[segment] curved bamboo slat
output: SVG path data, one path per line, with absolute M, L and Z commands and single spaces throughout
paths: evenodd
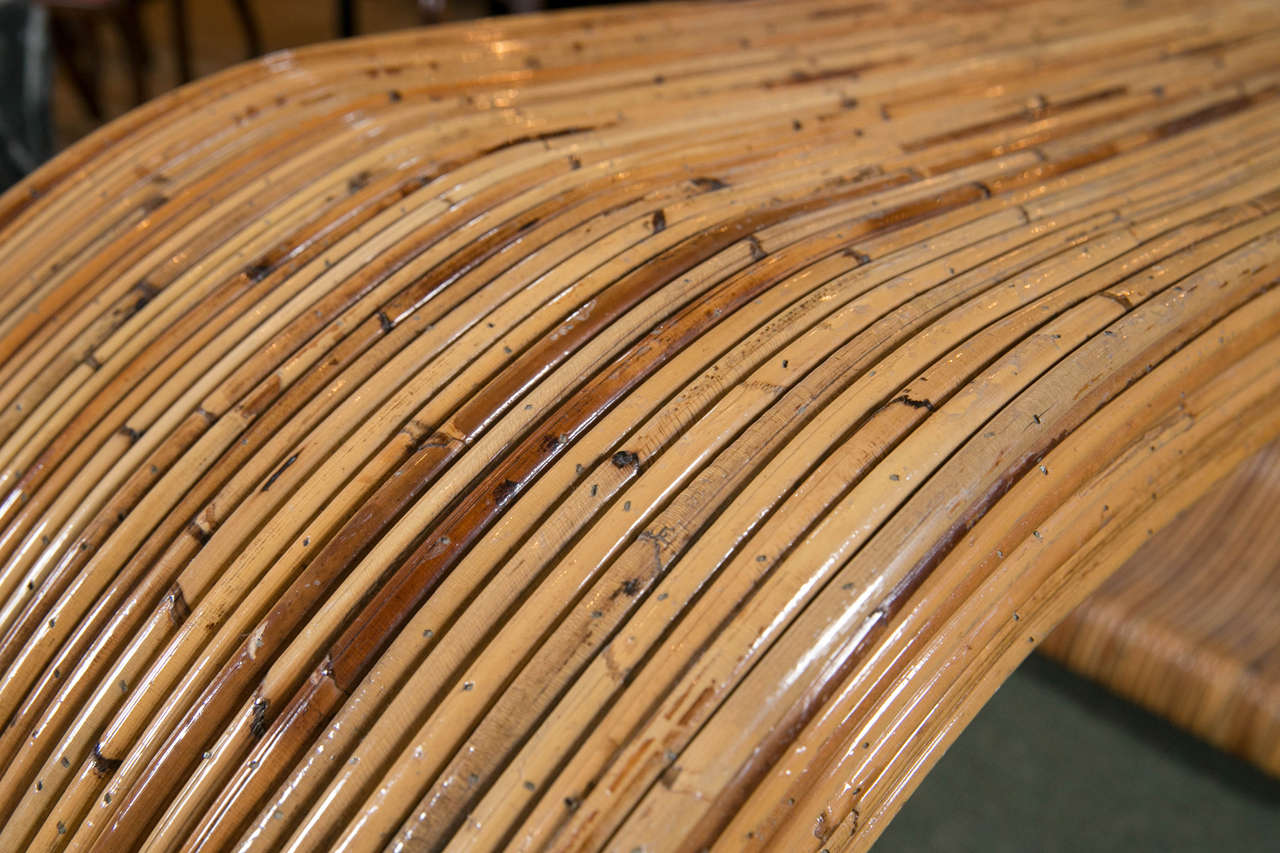
M 275 54 L 159 98 L 90 136 L 0 198 L 0 640 L 1 849 L 674 849 L 865 849 L 951 739 L 1040 638 L 1148 538 L 1280 431 L 1280 15 L 1268 2 L 803 2 L 593 9 L 432 29 Z
M 1231 473 L 1174 523 L 1158 533 L 1061 623 L 1040 647 L 1043 652 L 1228 751 L 1247 759 L 1271 774 L 1280 776 L 1280 645 L 1276 615 L 1280 602 L 1280 503 L 1280 443 L 1272 443 Z

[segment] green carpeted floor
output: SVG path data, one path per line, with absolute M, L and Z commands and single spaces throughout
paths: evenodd
M 882 836 L 874 852 L 929 851 L 998 853 L 1002 851 L 1134 851 L 1235 853 L 1280 852 L 1280 782 L 1215 749 L 1036 655 L 1018 670 L 955 743 Z

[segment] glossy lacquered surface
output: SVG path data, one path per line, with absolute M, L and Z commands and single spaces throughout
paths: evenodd
M 647 5 L 449 26 L 270 56 L 170 94 L 102 129 L 0 199 L 0 669 L 1 849 L 725 849 L 865 849 L 957 731 L 1050 628 L 1147 538 L 1280 429 L 1280 12 L 1271 3 L 940 2 Z

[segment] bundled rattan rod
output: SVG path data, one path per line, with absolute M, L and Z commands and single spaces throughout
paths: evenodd
M 1270 3 L 813 2 L 618 7 L 451 26 L 272 55 L 162 97 L 87 138 L 0 199 L 0 713 L 0 849 L 701 849 L 866 849 L 946 744 L 1047 631 L 1155 531 L 1280 430 L 1280 15 Z

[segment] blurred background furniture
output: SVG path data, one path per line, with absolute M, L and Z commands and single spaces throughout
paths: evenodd
M 339 37 L 352 37 L 360 31 L 358 13 L 360 0 L 337 0 L 336 9 L 336 32 Z M 416 0 L 420 22 L 424 24 L 433 24 L 443 20 L 446 13 L 447 0 Z
M 581 5 L 580 0 L 451 0 L 336 0 L 332 4 L 307 0 L 40 0 L 0 0 L 8 8 L 8 27 L 21 15 L 42 47 L 33 55 L 46 57 L 40 79 L 28 76 L 27 103 L 42 105 L 22 122 L 26 134 L 43 134 L 47 140 L 36 158 L 23 161 L 36 164 L 106 121 L 175 86 L 265 52 L 296 47 L 341 36 L 379 33 L 448 20 L 468 20 L 488 14 L 516 13 L 566 5 Z M 18 69 L 21 64 L 15 47 L 3 60 L 7 69 Z M 32 167 L 27 165 L 0 184 L 1 189 Z M 22 87 L 7 86 L 6 96 L 13 101 Z M 5 80 L 17 80 L 18 70 L 10 70 Z M 54 60 L 51 72 L 46 62 L 50 53 Z
M 50 10 L 53 42 L 59 58 L 90 113 L 97 121 L 105 117 L 100 84 L 105 68 L 105 59 L 101 44 L 103 28 L 110 27 L 122 43 L 133 88 L 135 106 L 143 102 L 149 94 L 145 76 L 155 51 L 143 28 L 140 7 L 144 0 L 39 0 Z M 191 51 L 192 36 L 188 19 L 188 0 L 167 0 L 166 4 L 170 20 L 170 39 L 176 58 L 178 81 L 184 83 L 193 79 Z M 229 0 L 240 25 L 248 59 L 262 52 L 261 38 L 248 0 Z
M 21 0 L 0 0 L 0 192 L 41 164 L 53 151 L 52 124 L 50 113 L 50 64 L 45 10 Z

